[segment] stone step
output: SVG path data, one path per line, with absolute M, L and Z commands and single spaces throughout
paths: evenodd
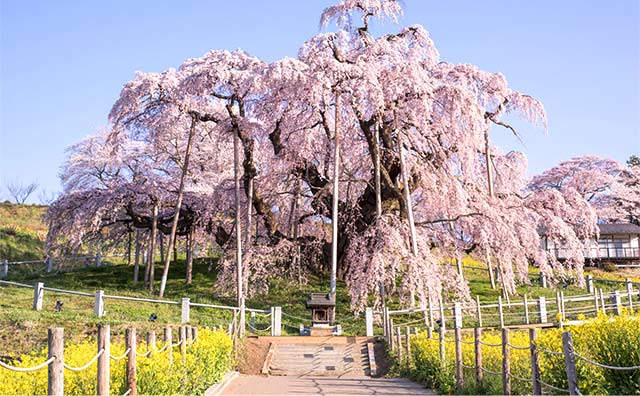
M 319 344 L 307 343 L 278 344 L 269 369 L 270 375 L 293 375 L 326 376 L 364 376 L 370 375 L 367 342 L 337 343 L 328 344 L 323 342 Z

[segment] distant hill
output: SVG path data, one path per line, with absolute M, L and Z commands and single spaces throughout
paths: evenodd
M 4 202 L 0 204 L 0 260 L 8 259 L 10 261 L 40 259 L 44 256 L 44 243 L 47 232 L 47 227 L 42 221 L 42 216 L 46 210 L 47 206 L 37 205 L 26 205 Z

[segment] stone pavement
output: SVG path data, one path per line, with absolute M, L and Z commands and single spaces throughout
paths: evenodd
M 403 378 L 388 378 L 352 377 L 343 378 L 337 377 L 277 376 L 270 377 L 241 375 L 236 378 L 222 391 L 221 395 L 320 395 L 324 396 L 353 395 L 436 395 L 430 390 L 425 388 L 418 384 Z

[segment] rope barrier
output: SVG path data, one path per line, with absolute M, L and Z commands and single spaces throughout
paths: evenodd
M 177 343 L 176 344 L 172 344 L 172 348 L 174 347 L 178 347 L 184 343 L 184 339 L 182 340 L 181 340 Z
M 518 380 L 525 382 L 533 382 L 533 378 L 528 379 L 519 377 L 515 375 L 511 374 L 510 373 L 510 377 L 511 377 Z
M 500 347 L 503 345 L 501 344 L 493 344 L 484 342 L 480 340 L 478 342 L 482 345 L 488 346 L 491 347 Z
M 130 393 L 132 389 L 130 388 L 121 396 L 128 396 Z
M 464 364 L 462 364 L 462 367 L 469 369 L 475 369 L 475 367 L 473 366 L 468 366 Z
M 0 360 L 0 367 L 2 367 L 9 370 L 19 372 L 30 372 L 39 370 L 47 366 L 56 359 L 54 358 L 56 357 L 52 357 L 47 360 L 39 365 L 32 367 L 29 368 L 17 367 L 9 365 Z
M 150 355 L 151 351 L 152 350 L 147 350 L 147 352 L 143 353 L 138 353 L 136 350 L 136 356 L 141 357 L 148 357 Z
M 249 328 L 256 332 L 265 331 L 269 331 L 272 327 L 271 325 L 264 329 L 259 329 L 254 327 L 250 324 L 248 324 Z
M 104 349 L 101 349 L 91 360 L 84 365 L 80 367 L 73 367 L 65 363 L 63 363 L 65 369 L 76 372 L 82 371 L 86 369 L 96 361 L 105 351 Z
M 157 350 L 158 353 L 162 353 L 163 352 L 168 348 L 169 344 L 165 343 L 165 345 L 161 348 Z
M 110 358 L 117 361 L 120 360 L 124 359 L 128 354 L 130 352 L 131 348 L 127 348 L 123 355 L 119 356 L 114 356 L 110 354 Z
M 308 318 L 302 318 L 288 314 L 284 312 L 282 312 L 282 315 L 285 316 L 289 317 L 293 319 L 300 320 L 305 322 L 308 321 Z
M 21 287 L 32 288 L 35 286 L 19 283 L 18 282 L 6 281 L 0 280 L 0 284 L 4 284 L 16 286 Z
M 538 382 L 543 385 L 548 387 L 549 388 L 554 390 L 563 392 L 568 393 L 569 393 L 569 390 L 556 387 L 545 382 L 540 379 Z
M 487 372 L 487 373 L 496 375 L 501 376 L 502 376 L 502 372 L 497 372 L 489 370 L 483 367 L 481 367 L 481 369 L 483 372 Z
M 524 347 L 518 346 L 508 343 L 506 344 L 513 349 L 520 350 L 530 350 L 530 346 Z
M 542 347 L 538 346 L 538 349 L 543 352 L 546 353 L 553 355 L 564 355 L 564 353 L 562 352 L 551 351 Z
M 583 356 L 582 356 L 574 351 L 574 355 L 579 358 L 593 365 L 603 368 L 614 370 L 626 371 L 627 370 L 636 370 L 640 369 L 640 365 L 638 366 L 621 367 L 617 366 L 611 366 L 600 363 L 587 358 Z

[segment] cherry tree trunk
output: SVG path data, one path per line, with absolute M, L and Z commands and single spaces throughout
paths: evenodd
M 192 285 L 193 262 L 193 251 L 194 247 L 193 240 L 193 233 L 189 232 L 186 237 L 186 285 Z
M 411 237 L 411 242 L 412 252 L 414 256 L 417 256 L 418 252 L 414 219 L 413 214 L 413 208 L 410 189 L 409 184 L 409 178 L 407 172 L 404 155 L 404 145 L 403 140 L 401 132 L 398 137 L 400 140 L 398 143 L 400 158 L 401 173 L 404 190 L 404 194 L 406 203 L 406 213 L 409 224 Z
M 152 211 L 152 225 L 149 238 L 149 242 L 147 256 L 147 261 L 145 270 L 145 274 L 144 285 L 149 288 L 149 291 L 153 292 L 154 288 L 155 268 L 155 244 L 157 233 L 158 214 L 159 210 L 158 204 L 159 203 L 155 202 Z
M 185 153 L 184 161 L 181 174 L 177 200 L 174 214 L 168 246 L 167 256 L 164 265 L 160 288 L 159 296 L 163 298 L 165 290 L 169 271 L 170 263 L 171 250 L 175 240 L 179 216 L 184 194 L 185 181 L 188 170 L 189 161 L 193 138 L 195 133 L 196 121 L 193 117 L 189 133 Z
M 162 233 L 160 233 L 158 238 L 160 250 L 160 261 L 163 262 L 164 262 L 165 258 L 164 239 L 164 234 Z
M 135 235 L 134 259 L 134 265 L 133 284 L 135 287 L 138 283 L 139 279 L 140 257 L 140 230 L 136 230 Z

